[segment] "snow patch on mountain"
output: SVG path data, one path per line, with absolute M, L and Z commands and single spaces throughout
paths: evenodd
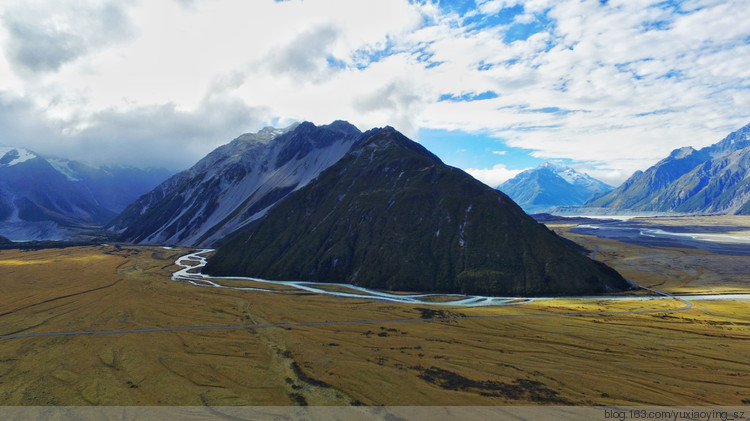
M 611 190 L 613 187 L 606 184 L 588 175 L 588 174 L 579 172 L 570 167 L 553 164 L 549 162 L 542 163 L 539 168 L 546 168 L 569 183 L 569 184 L 581 186 L 589 186 L 594 191 L 604 191 Z
M 7 167 L 16 165 L 37 157 L 37 155 L 31 151 L 23 148 L 10 147 L 6 146 L 0 146 L 0 166 L 7 166 Z
M 76 171 L 69 167 L 70 161 L 57 158 L 50 158 L 46 160 L 59 172 L 65 176 L 68 180 L 73 181 L 81 181 Z

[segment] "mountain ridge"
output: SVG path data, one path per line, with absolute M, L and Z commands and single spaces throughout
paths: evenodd
M 355 126 L 343 121 L 336 121 L 330 124 L 318 127 L 309 122 L 295 124 L 283 129 L 266 128 L 256 133 L 247 133 L 214 150 L 189 169 L 173 176 L 134 203 L 107 226 L 108 230 L 119 233 L 121 240 L 141 244 L 158 244 L 204 246 L 213 245 L 243 226 L 263 216 L 266 211 L 289 193 L 305 185 L 323 170 L 334 163 L 349 150 L 361 133 Z
M 684 147 L 673 150 L 669 155 L 644 171 L 637 171 L 620 186 L 611 192 L 588 201 L 584 206 L 609 208 L 638 211 L 649 211 L 722 214 L 750 213 L 750 129 L 750 123 L 716 143 L 697 150 L 691 147 Z

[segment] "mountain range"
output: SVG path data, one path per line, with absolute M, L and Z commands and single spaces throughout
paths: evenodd
M 585 206 L 637 211 L 668 211 L 692 213 L 723 214 L 750 214 L 750 125 L 746 125 L 717 143 L 698 150 L 691 147 L 685 147 L 674 150 L 670 155 L 645 171 L 637 171 L 617 189 L 588 201 Z
M 290 193 L 304 186 L 337 161 L 348 151 L 362 133 L 354 126 L 344 121 L 336 121 L 328 125 L 319 127 L 307 122 L 280 129 L 266 128 L 257 133 L 243 135 L 216 149 L 189 169 L 173 176 L 136 201 L 108 225 L 108 229 L 119 234 L 121 240 L 141 244 L 161 244 L 203 246 L 212 246 L 245 225 L 259 219 L 274 205 Z
M 528 213 L 544 212 L 559 206 L 578 206 L 583 204 L 594 196 L 611 191 L 615 188 L 608 185 L 583 173 L 578 172 L 571 168 L 546 162 L 536 168 L 525 170 L 496 188 L 509 196 Z
M 628 289 L 631 285 L 605 264 L 586 258 L 586 251 L 533 220 L 506 195 L 479 182 L 461 170 L 445 165 L 439 158 L 389 126 L 363 132 L 343 120 L 320 126 L 305 122 L 282 129 L 269 128 L 242 135 L 210 153 L 191 168 L 158 183 L 145 172 L 120 168 L 96 168 L 72 161 L 42 157 L 22 148 L 6 148 L 0 157 L 0 216 L 6 226 L 25 226 L 24 235 L 42 237 L 69 236 L 65 229 L 105 226 L 112 236 L 129 243 L 218 247 L 205 269 L 207 273 L 261 277 L 279 280 L 345 282 L 368 287 L 396 290 L 495 295 L 576 295 Z M 7 229 L 0 234 L 13 240 L 19 236 Z M 145 180 L 156 186 L 147 191 Z M 115 217 L 128 201 L 133 202 Z
M 279 280 L 342 282 L 373 288 L 394 290 L 496 295 L 569 295 L 628 289 L 630 285 L 612 269 L 585 256 L 582 249 L 557 235 L 532 219 L 506 195 L 481 183 L 461 170 L 445 165 L 436 156 L 390 127 L 363 132 L 340 159 L 304 186 L 289 194 L 266 212 L 264 216 L 237 233 L 211 256 L 203 272 L 212 274 L 248 276 Z
M 96 227 L 104 225 L 122 211 L 127 205 L 170 175 L 166 170 L 160 169 L 143 170 L 134 168 L 113 166 L 95 167 L 71 160 L 42 156 L 24 148 L 0 146 L 0 234 L 14 241 L 66 239 L 79 229 Z

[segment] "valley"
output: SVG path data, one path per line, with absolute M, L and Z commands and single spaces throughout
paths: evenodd
M 226 285 L 274 290 L 266 291 L 197 286 L 171 279 L 182 268 L 174 262 L 196 249 L 111 245 L 0 252 L 0 289 L 0 401 L 5 405 L 543 405 L 747 405 L 750 401 L 750 326 L 746 298 L 726 294 L 750 294 L 747 278 L 750 256 L 713 253 L 707 250 L 636 244 L 575 232 L 571 224 L 548 224 L 551 229 L 597 253 L 595 257 L 642 286 L 681 296 L 689 305 L 677 299 L 643 299 L 645 294 L 629 292 L 613 298 L 521 300 L 498 306 L 462 306 L 431 302 L 399 302 L 317 293 L 281 284 L 228 280 Z M 750 228 L 749 220 L 738 216 L 663 220 L 657 223 L 676 227 L 731 226 L 740 233 Z M 348 287 L 315 285 L 331 292 L 352 292 Z M 714 294 L 708 299 L 691 299 L 690 294 Z
M 1 420 L 216 419 L 467 420 L 471 419 L 750 420 L 750 400 L 750 24 L 750 8 L 733 1 L 486 0 L 292 1 L 0 1 L 0 398 Z

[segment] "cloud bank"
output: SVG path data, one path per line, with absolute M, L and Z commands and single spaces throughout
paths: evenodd
M 632 0 L 479 0 L 475 2 L 290 0 L 284 2 L 224 0 L 82 1 L 74 3 L 39 0 L 35 2 L 10 1 L 0 4 L 0 143 L 29 147 L 40 152 L 97 161 L 185 168 L 211 150 L 242 133 L 305 119 L 321 124 L 345 118 L 363 129 L 390 124 L 414 138 L 422 128 L 484 134 L 497 139 L 496 152 L 518 147 L 541 159 L 566 159 L 607 182 L 617 184 L 635 170 L 646 168 L 675 148 L 688 145 L 701 148 L 750 121 L 750 9 L 741 1 L 692 0 L 678 1 Z M 469 171 L 492 186 L 516 173 L 509 155 L 484 151 L 496 163 Z M 455 147 L 472 151 L 469 144 Z

